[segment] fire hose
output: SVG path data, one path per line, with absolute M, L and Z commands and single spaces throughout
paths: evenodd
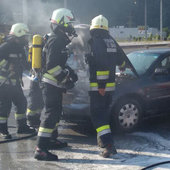
M 153 167 L 161 165 L 170 163 L 170 161 L 162 161 L 164 162 L 159 162 L 148 166 L 140 170 L 146 170 Z
M 13 142 L 26 139 L 33 137 L 37 135 L 37 132 L 34 132 L 36 133 L 26 135 L 21 137 L 16 138 L 8 139 L 1 141 L 0 140 L 0 144 L 6 143 Z M 11 126 L 9 127 L 11 128 L 15 128 L 17 127 Z

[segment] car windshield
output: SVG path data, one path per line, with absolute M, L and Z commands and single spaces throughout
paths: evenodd
M 130 61 L 136 70 L 139 75 L 140 75 L 146 72 L 146 71 L 154 61 L 158 58 L 160 54 L 158 53 L 142 52 L 134 52 L 130 53 L 127 55 Z

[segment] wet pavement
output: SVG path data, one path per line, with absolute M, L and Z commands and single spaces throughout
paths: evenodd
M 170 117 L 165 117 L 163 118 L 156 118 L 152 120 L 148 120 L 143 122 L 143 126 L 133 133 L 121 134 L 114 133 L 115 145 L 119 153 L 111 158 L 102 158 L 99 154 L 101 150 L 96 146 L 96 139 L 94 131 L 84 126 L 80 126 L 73 124 L 69 124 L 62 121 L 59 127 L 59 131 L 60 135 L 59 139 L 67 141 L 70 147 L 52 152 L 59 156 L 59 162 L 54 162 L 38 161 L 33 158 L 34 154 L 34 150 L 36 145 L 36 136 L 28 139 L 15 142 L 0 144 L 0 169 L 3 170 L 40 170 L 63 169 L 65 170 L 70 169 L 74 170 L 83 169 L 81 170 L 90 169 L 94 169 L 98 170 L 103 169 L 128 169 L 133 170 L 140 169 L 151 164 L 170 160 Z M 162 165 L 165 169 L 170 169 L 170 164 Z M 13 128 L 13 132 L 15 132 L 16 128 Z

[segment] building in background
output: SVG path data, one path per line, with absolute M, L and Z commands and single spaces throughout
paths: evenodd
M 144 26 L 140 26 L 132 28 L 128 28 L 123 26 L 118 26 L 110 28 L 110 33 L 115 39 L 120 40 L 133 40 L 135 38 L 144 38 L 145 36 L 145 31 Z M 148 26 L 147 33 L 147 37 L 154 36 L 152 37 L 156 36 L 159 36 L 160 34 L 159 30 L 156 28 L 149 28 Z M 165 35 L 167 34 L 163 33 L 163 37 L 167 36 Z

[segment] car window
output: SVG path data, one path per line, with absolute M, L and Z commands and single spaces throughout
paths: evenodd
M 131 53 L 127 55 L 130 61 L 136 70 L 139 75 L 140 75 L 146 72 L 146 71 L 151 65 L 159 56 L 161 54 L 146 52 L 134 52 L 132 53 Z
M 161 61 L 160 65 L 158 66 L 161 68 L 163 68 L 170 69 L 170 56 L 167 57 Z

